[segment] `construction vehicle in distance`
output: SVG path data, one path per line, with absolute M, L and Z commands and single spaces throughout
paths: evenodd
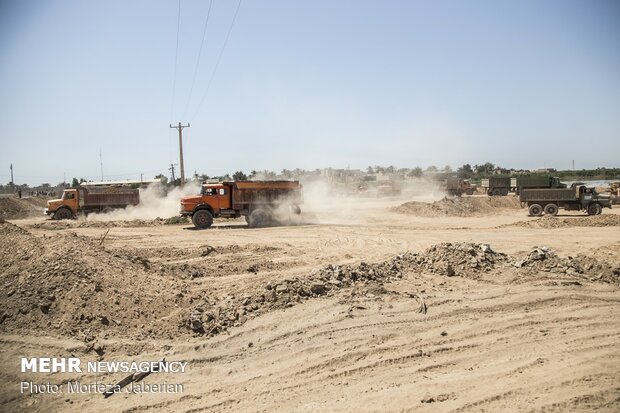
M 507 196 L 511 189 L 511 177 L 489 177 L 489 178 L 481 180 L 481 186 L 489 196 Z
M 299 205 L 303 203 L 302 185 L 297 181 L 223 181 L 225 182 L 203 184 L 200 195 L 184 197 L 181 200 L 181 215 L 190 216 L 195 227 L 201 229 L 211 227 L 214 218 L 235 218 L 244 216 L 250 227 L 265 227 L 279 220 L 286 216 L 290 218 L 290 214 L 297 215 L 301 213 Z
M 82 187 L 65 189 L 60 199 L 55 199 L 47 201 L 47 206 L 44 211 L 46 215 L 52 215 L 53 220 L 74 219 L 79 213 L 106 212 L 120 208 L 124 208 L 130 205 L 137 205 L 140 201 L 139 190 L 134 188 L 119 186 L 108 186 L 106 187 Z
M 402 181 L 396 180 L 389 180 L 385 181 L 377 181 L 376 196 L 378 197 L 382 197 L 399 196 L 402 192 Z
M 562 183 L 558 177 L 554 177 L 546 175 L 524 175 L 520 176 L 511 178 L 511 191 L 518 193 L 523 189 L 534 188 L 566 188 L 566 184 Z
M 472 185 L 469 180 L 451 177 L 446 179 L 446 184 L 445 188 L 448 195 L 460 197 L 464 194 L 469 195 L 473 195 L 476 189 L 475 185 Z
M 522 203 L 528 205 L 529 216 L 541 216 L 543 213 L 554 216 L 558 214 L 559 208 L 576 211 L 581 210 L 585 211 L 589 215 L 597 215 L 602 213 L 602 208 L 612 208 L 610 196 L 598 194 L 595 189 L 578 183 L 568 188 L 524 189 L 520 191 L 519 198 Z

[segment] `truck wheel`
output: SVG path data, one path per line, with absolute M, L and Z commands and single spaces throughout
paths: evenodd
M 264 209 L 259 209 L 252 212 L 249 217 L 249 226 L 253 228 L 257 228 L 264 227 L 268 226 L 270 221 L 270 216 Z
M 210 211 L 205 209 L 201 209 L 193 214 L 192 221 L 195 227 L 199 229 L 203 229 L 208 228 L 212 225 L 213 221 L 213 216 Z
M 53 218 L 55 220 L 73 219 L 73 213 L 67 208 L 60 208 L 54 213 Z
M 492 196 L 499 196 L 500 194 L 500 189 L 496 188 L 492 190 L 491 193 Z
M 601 214 L 602 210 L 602 208 L 600 204 L 596 203 L 593 203 L 588 206 L 587 211 L 588 215 L 596 215 Z
M 509 190 L 507 189 L 502 189 L 500 193 L 503 196 L 507 196 L 509 192 Z
M 547 204 L 544 208 L 544 210 L 545 214 L 553 216 L 557 215 L 559 210 L 558 206 L 555 204 Z
M 532 216 L 541 216 L 543 212 L 543 209 L 541 205 L 537 204 L 532 204 L 529 208 L 529 214 Z

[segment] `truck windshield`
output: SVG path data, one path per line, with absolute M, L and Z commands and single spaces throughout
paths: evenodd
M 202 187 L 201 191 L 201 195 L 217 195 L 217 190 L 216 188 L 208 187 Z
M 63 191 L 62 199 L 74 199 L 74 192 L 69 192 L 65 191 L 64 193 Z

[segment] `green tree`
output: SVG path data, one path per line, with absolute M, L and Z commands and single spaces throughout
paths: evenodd
M 234 173 L 232 177 L 235 181 L 243 181 L 248 180 L 248 178 L 246 174 L 242 171 L 238 171 Z
M 473 176 L 474 172 L 470 164 L 464 164 L 464 165 L 457 169 L 457 176 L 462 179 L 469 179 Z
M 168 181 L 168 179 L 165 175 L 161 174 L 154 176 L 154 179 L 156 179 L 160 180 L 163 185 L 167 185 Z

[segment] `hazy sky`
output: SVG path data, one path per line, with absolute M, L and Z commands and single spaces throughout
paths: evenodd
M 179 1 L 90 0 L 86 1 L 0 0 L 0 184 L 9 182 L 9 164 L 13 162 L 16 183 L 62 182 L 63 175 L 97 179 L 100 175 L 99 152 L 101 148 L 105 179 L 139 178 L 141 171 L 149 179 L 178 161 L 177 136 L 169 122 L 191 122 L 184 139 L 186 176 L 196 171 L 213 175 L 239 170 L 336 167 L 364 168 L 376 164 L 404 167 L 491 162 L 508 167 L 569 169 L 574 158 L 577 168 L 620 167 L 620 6 L 619 0 L 418 1 L 243 1 L 223 53 L 222 49 L 238 4 L 237 0 L 213 0 L 199 66 L 197 61 L 210 0 L 181 0 L 176 85 L 174 79 Z

